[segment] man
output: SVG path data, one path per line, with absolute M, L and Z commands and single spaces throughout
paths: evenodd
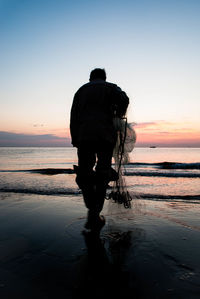
M 116 85 L 106 81 L 106 73 L 104 69 L 96 68 L 90 72 L 90 82 L 82 86 L 75 94 L 71 110 L 70 128 L 73 146 L 78 148 L 78 166 L 75 166 L 75 171 L 77 175 L 76 182 L 82 191 L 85 204 L 88 209 L 88 216 L 85 228 L 89 229 L 94 232 L 99 232 L 105 223 L 105 218 L 99 214 L 103 208 L 108 182 L 113 179 L 113 172 L 111 167 L 113 150 L 116 142 L 117 134 L 113 122 L 113 117 L 124 117 L 129 103 L 129 99 L 125 93 Z

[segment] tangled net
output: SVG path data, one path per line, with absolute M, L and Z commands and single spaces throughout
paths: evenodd
M 130 194 L 127 190 L 125 179 L 123 175 L 125 164 L 129 163 L 129 153 L 133 150 L 136 140 L 136 134 L 132 123 L 128 123 L 126 117 L 122 118 L 114 118 L 114 125 L 116 129 L 117 133 L 117 141 L 113 152 L 113 156 L 115 164 L 115 170 L 118 175 L 118 179 L 113 184 L 112 190 L 108 197 L 110 199 L 119 204 L 123 204 L 125 209 L 131 208 L 131 202 L 132 198 Z

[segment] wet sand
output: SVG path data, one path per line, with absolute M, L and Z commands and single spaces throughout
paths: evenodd
M 1 196 L 0 205 L 0 217 L 1 221 L 0 230 L 0 299 L 19 298 L 81 298 L 85 297 L 92 298 L 200 298 L 200 241 L 199 204 L 188 202 L 140 200 L 139 207 L 125 217 L 111 216 L 107 201 L 103 213 L 106 217 L 107 223 L 103 229 L 100 238 L 94 238 L 89 235 L 85 236 L 81 233 L 85 222 L 86 210 L 80 196 L 52 196 L 5 193 Z

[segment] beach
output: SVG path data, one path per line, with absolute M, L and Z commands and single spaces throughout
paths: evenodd
M 106 214 L 107 224 L 101 233 L 100 240 L 87 241 L 82 234 L 86 213 L 82 200 L 78 197 L 62 198 L 41 196 L 11 195 L 7 198 L 2 199 L 0 211 L 1 225 L 0 229 L 1 241 L 0 245 L 1 273 L 0 288 L 1 298 L 51 298 L 55 297 L 62 298 L 80 298 L 84 295 L 95 298 L 105 297 L 111 294 L 118 298 L 199 298 L 200 290 L 200 244 L 199 240 L 200 235 L 199 212 L 195 205 L 191 204 L 142 201 L 142 211 L 138 211 L 130 218 L 108 215 L 105 204 L 104 216 Z
M 188 177 L 193 173 L 198 175 L 197 163 L 194 170 L 185 169 L 195 161 L 181 161 L 187 164 L 184 170 L 176 169 L 167 170 L 163 168 L 158 173 L 168 173 L 163 177 L 149 175 L 148 177 L 136 175 L 127 177 L 127 185 L 133 196 L 132 209 L 127 211 L 106 199 L 102 213 L 106 218 L 106 224 L 98 239 L 82 233 L 86 217 L 86 211 L 81 194 L 74 182 L 75 174 L 62 173 L 55 175 L 36 173 L 21 170 L 46 169 L 55 164 L 54 168 L 71 168 L 75 161 L 71 158 L 61 166 L 56 160 L 52 161 L 46 150 L 44 158 L 39 150 L 32 154 L 32 166 L 23 149 L 23 158 L 12 161 L 6 164 L 2 161 L 1 170 L 0 217 L 1 221 L 0 232 L 0 298 L 81 298 L 85 296 L 92 298 L 200 298 L 200 225 L 199 218 L 200 212 L 198 187 L 199 178 Z M 154 172 L 159 170 L 152 169 L 152 165 L 140 165 L 139 171 Z M 169 173 L 178 173 L 179 177 L 169 176 Z M 59 151 L 59 162 L 64 158 Z M 133 172 L 130 164 L 126 170 Z M 138 161 L 145 164 L 153 161 Z M 183 172 L 188 176 L 182 177 Z M 134 171 L 138 170 L 135 165 Z M 154 180 L 154 190 L 152 185 Z

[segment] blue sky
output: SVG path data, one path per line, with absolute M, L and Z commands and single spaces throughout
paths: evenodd
M 1 122 L 0 131 L 25 135 L 52 134 L 62 137 L 69 135 L 69 116 L 73 95 L 80 86 L 88 81 L 89 73 L 94 67 L 104 67 L 107 72 L 108 81 L 114 82 L 127 92 L 130 99 L 130 105 L 128 113 L 128 119 L 141 125 L 137 129 L 146 127 L 146 123 L 156 123 L 158 132 L 162 130 L 173 132 L 178 128 L 186 133 L 191 132 L 198 140 L 200 127 L 199 115 L 200 107 L 200 90 L 199 86 L 200 72 L 200 62 L 199 58 L 200 48 L 200 1 L 194 1 L 65 1 L 41 1 L 0 0 L 0 36 L 1 40 L 0 71 L 1 90 L 0 94 Z

